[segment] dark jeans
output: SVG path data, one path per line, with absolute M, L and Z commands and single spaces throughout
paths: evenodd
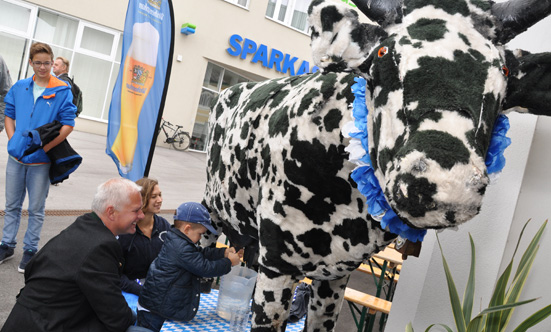
M 165 318 L 162 317 L 154 313 L 146 311 L 140 310 L 138 310 L 137 317 L 137 326 L 139 326 L 144 327 L 156 332 L 159 332 L 164 324 Z

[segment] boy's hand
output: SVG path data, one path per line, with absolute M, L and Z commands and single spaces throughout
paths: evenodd
M 244 249 L 240 249 L 237 253 L 240 258 L 243 258 L 244 253 Z
M 236 253 L 236 251 L 234 247 L 229 247 L 231 248 L 226 248 L 225 250 L 224 257 L 227 258 L 228 258 L 230 253 Z
M 238 254 L 234 252 L 230 252 L 227 258 L 230 259 L 232 266 L 233 266 L 237 265 L 241 263 L 240 258 Z

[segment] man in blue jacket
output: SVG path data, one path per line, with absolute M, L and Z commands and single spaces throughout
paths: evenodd
M 69 85 L 50 74 L 53 61 L 53 53 L 49 45 L 42 43 L 34 43 L 30 49 L 29 63 L 35 74 L 30 78 L 21 80 L 14 84 L 4 99 L 5 105 L 5 127 L 8 138 L 8 152 L 9 156 L 6 168 L 6 202 L 3 234 L 0 246 L 0 264 L 5 260 L 13 258 L 23 202 L 27 192 L 29 197 L 28 218 L 28 224 L 24 239 L 24 254 L 18 268 L 19 272 L 24 273 L 26 265 L 38 250 L 38 244 L 44 219 L 45 203 L 50 184 L 49 179 L 50 158 L 45 154 L 51 149 L 63 141 L 73 131 L 76 107 L 72 102 L 73 98 Z M 25 133 L 55 120 L 59 121 L 63 125 L 58 136 L 40 149 L 28 155 L 24 155 L 27 141 Z

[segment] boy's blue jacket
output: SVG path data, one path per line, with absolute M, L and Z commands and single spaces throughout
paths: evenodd
M 184 234 L 176 228 L 172 227 L 169 231 L 164 244 L 158 256 L 151 265 L 138 301 L 141 306 L 167 319 L 186 321 L 193 319 L 199 307 L 200 295 L 200 277 L 216 277 L 229 273 L 231 269 L 231 261 L 224 257 L 225 248 L 202 248 L 196 245 Z
M 27 140 L 25 133 L 55 120 L 59 121 L 63 125 L 75 126 L 75 119 L 76 107 L 72 102 L 73 97 L 69 85 L 52 75 L 48 85 L 41 96 L 34 102 L 33 91 L 34 81 L 34 77 L 21 80 L 15 83 L 4 99 L 6 105 L 5 110 L 5 116 L 15 120 L 16 125 L 14 134 L 8 143 L 8 154 L 24 164 L 50 163 L 50 159 L 46 154 L 43 149 L 39 149 L 31 154 L 24 156 Z

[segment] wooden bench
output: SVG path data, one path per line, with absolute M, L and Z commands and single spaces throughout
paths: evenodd
M 373 275 L 379 278 L 380 278 L 382 274 L 382 270 L 376 266 L 370 266 L 369 264 L 363 263 L 356 270 L 364 273 Z M 399 274 L 395 274 L 393 279 L 388 276 L 389 275 L 385 275 L 385 279 L 390 280 L 392 279 L 393 282 L 398 282 L 399 278 Z

